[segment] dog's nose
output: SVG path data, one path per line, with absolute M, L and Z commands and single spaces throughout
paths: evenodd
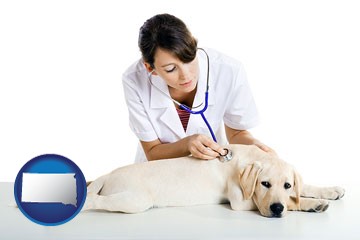
M 270 209 L 272 212 L 274 217 L 281 217 L 281 215 L 282 211 L 283 213 L 284 207 L 281 203 L 275 203 L 270 205 Z

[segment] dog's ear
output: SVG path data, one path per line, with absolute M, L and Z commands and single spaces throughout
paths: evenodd
M 301 177 L 299 173 L 295 170 L 294 171 L 294 185 L 295 197 L 296 201 L 295 201 L 297 206 L 299 207 L 300 205 L 300 199 L 302 186 L 303 182 Z
M 255 190 L 257 179 L 262 168 L 260 163 L 258 162 L 254 162 L 254 163 L 247 166 L 243 169 L 240 170 L 239 179 L 240 186 L 242 190 L 244 197 L 245 200 L 251 199 Z

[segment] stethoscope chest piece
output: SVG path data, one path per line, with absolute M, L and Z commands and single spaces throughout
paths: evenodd
M 232 151 L 226 148 L 223 149 L 226 151 L 226 154 L 222 155 L 220 153 L 220 157 L 219 160 L 221 162 L 229 162 L 232 158 Z

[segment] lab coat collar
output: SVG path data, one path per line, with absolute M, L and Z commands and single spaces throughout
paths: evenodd
M 152 79 L 150 103 L 150 108 L 162 111 L 159 116 L 159 120 L 163 125 L 168 127 L 179 139 L 183 138 L 186 136 L 182 126 L 182 124 L 178 115 L 175 107 L 173 102 L 170 98 L 168 87 L 165 81 L 158 76 L 153 74 Z M 164 109 L 163 111 L 160 109 Z
M 160 117 L 159 120 L 166 126 L 180 139 L 181 139 L 187 136 L 186 135 L 181 122 L 180 118 L 179 118 L 175 107 L 169 107 L 168 109 L 167 107 Z
M 153 75 L 152 77 L 151 94 L 150 104 L 150 108 L 164 108 L 173 106 L 173 103 L 170 97 L 168 87 L 165 81 L 158 76 L 157 75 Z

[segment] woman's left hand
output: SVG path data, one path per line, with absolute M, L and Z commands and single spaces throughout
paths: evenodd
M 268 153 L 271 153 L 276 155 L 278 154 L 274 151 L 276 150 L 274 150 L 268 146 L 262 143 L 257 141 L 258 142 L 256 142 L 253 144 L 262 150 Z

